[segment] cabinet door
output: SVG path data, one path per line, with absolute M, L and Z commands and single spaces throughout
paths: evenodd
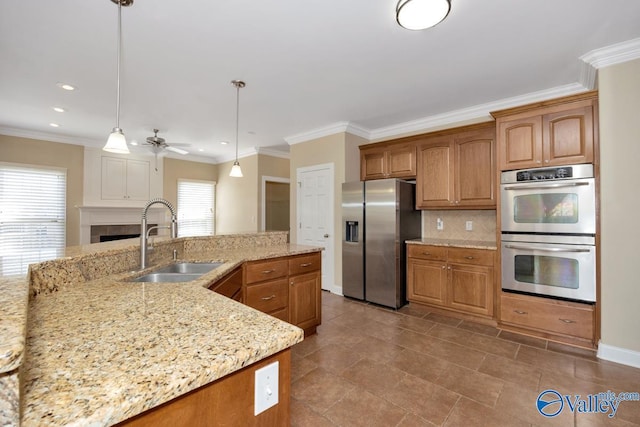
M 101 186 L 101 198 L 104 200 L 121 200 L 125 198 L 126 194 L 126 160 L 124 159 L 102 156 L 102 163 Z
M 449 272 L 448 293 L 448 305 L 452 308 L 466 312 L 489 316 L 493 316 L 493 268 L 489 267 L 463 264 L 450 263 L 448 267 Z
M 320 271 L 315 272 L 291 277 L 289 279 L 290 286 L 289 289 L 289 322 L 303 329 L 314 328 L 321 323 L 321 306 Z
M 381 179 L 386 178 L 387 160 L 386 152 L 379 149 L 371 150 L 361 150 L 361 180 Z
M 150 164 L 148 161 L 132 160 L 127 160 L 126 167 L 126 198 L 132 200 L 145 201 L 149 200 L 150 192 Z
M 594 131 L 593 116 L 593 109 L 591 105 L 551 114 L 543 115 L 544 165 L 564 165 L 593 162 Z
M 453 161 L 452 157 L 453 153 L 449 138 L 444 138 L 424 144 L 419 147 L 418 157 L 419 171 L 416 182 L 416 203 L 418 208 L 448 207 L 452 206 L 454 198 L 453 169 Z
M 283 278 L 258 284 L 246 285 L 245 304 L 256 309 L 268 314 L 279 311 L 286 310 L 289 302 L 287 279 Z M 282 320 L 288 320 L 286 318 Z
M 500 150 L 500 167 L 501 171 L 542 166 L 542 148 L 543 144 L 542 127 L 542 116 L 536 116 L 512 120 L 498 121 L 497 137 Z
M 410 258 L 408 261 L 407 282 L 407 297 L 409 301 L 426 303 L 444 306 L 446 303 L 446 284 L 447 276 L 446 263 L 439 261 L 434 261 Z
M 405 146 L 407 147 L 390 148 L 388 155 L 388 177 L 403 178 L 415 178 L 416 174 L 416 146 Z
M 455 206 L 484 207 L 496 207 L 495 188 L 495 144 L 493 131 L 484 131 L 477 134 L 454 140 L 455 154 L 454 178 L 455 188 Z

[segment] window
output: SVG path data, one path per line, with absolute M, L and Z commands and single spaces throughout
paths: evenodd
M 187 236 L 211 235 L 215 234 L 215 182 L 211 181 L 178 180 L 178 234 L 180 237 Z
M 62 255 L 65 245 L 66 200 L 66 170 L 4 163 L 0 163 L 0 274 L 5 276 L 12 275 L 26 275 L 29 264 L 56 258 Z

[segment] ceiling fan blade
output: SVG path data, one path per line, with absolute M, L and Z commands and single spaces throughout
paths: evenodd
M 166 150 L 174 152 L 180 154 L 184 155 L 188 154 L 188 151 L 178 148 L 176 148 L 172 146 L 165 146 Z

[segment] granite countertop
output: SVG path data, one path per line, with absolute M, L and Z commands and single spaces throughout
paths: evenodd
M 497 245 L 495 241 L 477 241 L 465 240 L 447 239 L 425 238 L 406 240 L 407 244 L 429 245 L 436 246 L 458 247 L 465 248 L 497 250 Z
M 23 369 L 23 425 L 110 425 L 131 417 L 290 347 L 303 339 L 303 330 L 208 290 L 205 286 L 221 277 L 246 261 L 315 252 L 321 248 L 290 244 L 272 246 L 190 251 L 184 261 L 224 261 L 223 265 L 197 280 L 185 283 L 141 283 L 124 281 L 145 272 L 121 273 L 63 288 L 44 297 L 37 297 L 30 302 L 26 353 Z
M 28 307 L 28 285 L 25 278 L 21 277 L 0 277 L 0 310 L 0 374 L 14 370 L 20 366 L 23 358 L 24 340 L 26 333 L 26 319 Z

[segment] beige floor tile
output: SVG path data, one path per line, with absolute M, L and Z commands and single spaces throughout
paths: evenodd
M 574 414 L 567 410 L 564 410 L 555 417 L 551 418 L 545 417 L 539 413 L 536 407 L 536 402 L 540 391 L 505 382 L 504 386 L 494 408 L 501 413 L 507 416 L 513 417 L 533 425 L 544 426 L 557 426 L 561 427 L 572 426 L 574 422 Z
M 547 345 L 547 350 L 568 355 L 593 361 L 597 361 L 596 351 L 594 350 L 587 349 L 549 341 Z
M 335 404 L 324 413 L 324 416 L 339 426 L 385 427 L 390 426 L 395 426 L 404 418 L 406 411 L 395 405 L 361 388 L 354 388 L 342 399 Z
M 354 365 L 344 370 L 341 375 L 342 378 L 360 386 L 365 389 L 375 394 L 379 394 L 382 390 L 395 387 L 407 374 L 399 369 L 380 363 L 365 358 L 360 360 Z
M 425 333 L 427 332 L 436 325 L 436 323 L 422 318 L 410 316 L 406 316 L 398 316 L 398 321 L 396 325 L 401 328 L 411 330 L 415 332 L 421 333 Z
M 338 401 L 354 388 L 353 384 L 320 368 L 317 368 L 299 379 L 292 383 L 292 397 L 305 404 L 316 412 L 321 414 Z
M 459 398 L 459 395 L 443 388 L 431 382 L 423 380 L 411 375 L 407 375 L 394 387 L 381 390 L 382 395 L 385 399 L 422 418 L 437 425 L 442 424 Z
M 498 338 L 537 348 L 546 349 L 547 344 L 547 340 L 542 339 L 519 334 L 503 330 L 499 332 Z
M 452 342 L 460 344 L 464 344 L 473 336 L 472 332 L 443 324 L 437 324 L 429 330 L 427 334 L 443 340 Z
M 442 387 L 480 403 L 492 407 L 494 406 L 503 388 L 504 381 L 498 378 L 476 371 L 452 364 L 447 369 L 438 379 L 436 383 Z
M 539 382 L 542 374 L 542 370 L 532 365 L 525 363 L 516 361 L 511 359 L 489 354 L 482 363 L 478 371 L 509 382 L 534 390 L 538 389 Z
M 316 363 L 310 360 L 305 357 L 302 357 L 297 360 L 291 364 L 291 381 L 293 382 L 297 380 L 310 372 L 318 367 Z
M 473 370 L 477 370 L 486 356 L 486 353 L 472 349 L 472 348 L 442 340 L 434 339 L 434 343 L 429 349 L 428 354 L 444 360 Z
M 361 359 L 362 359 L 362 355 L 353 351 L 344 345 L 336 344 L 329 344 L 322 347 L 316 351 L 306 356 L 305 359 L 309 360 L 328 372 L 339 374 L 345 369 L 353 365 Z
M 444 360 L 408 349 L 406 349 L 394 358 L 389 364 L 389 365 L 415 376 L 428 381 L 434 382 L 446 371 L 450 364 Z
M 574 375 L 575 369 L 575 363 L 576 359 L 574 357 L 558 353 L 554 353 L 549 351 L 522 345 L 521 345 L 516 356 L 516 360 L 522 362 L 527 363 L 545 370 L 555 373 L 563 373 L 569 375 Z
M 469 321 L 462 321 L 458 327 L 462 329 L 481 334 L 494 337 L 497 337 L 501 330 L 492 326 L 473 322 Z
M 432 427 L 437 425 L 432 423 L 417 415 L 412 413 L 407 413 L 401 422 L 396 427 Z
M 425 319 L 438 323 L 440 323 L 451 326 L 458 326 L 462 321 L 461 319 L 436 313 L 431 313 L 427 315 L 426 314 Z
M 324 344 L 321 340 L 317 334 L 307 337 L 301 342 L 296 344 L 292 347 L 292 358 L 297 358 L 304 357 L 316 351 L 321 348 Z
M 383 340 L 373 337 L 367 336 L 358 342 L 345 345 L 348 349 L 362 356 L 381 363 L 387 363 L 393 360 L 394 358 L 405 350 L 404 348 Z
M 335 427 L 335 424 L 313 410 L 303 403 L 293 397 L 291 400 L 291 427 Z
M 575 377 L 598 383 L 610 388 L 619 388 L 625 391 L 633 391 L 640 388 L 640 369 L 635 368 L 603 360 L 592 361 L 581 359 L 576 359 L 576 363 Z
M 515 359 L 517 353 L 520 346 L 519 344 L 479 334 L 473 334 L 465 344 L 466 345 L 474 349 L 511 359 Z
M 399 313 L 415 317 L 419 317 L 421 318 L 425 316 L 431 312 L 428 307 L 422 306 L 415 304 L 409 303 L 398 310 Z
M 454 407 L 451 413 L 444 424 L 447 427 L 507 427 L 530 426 L 530 423 L 518 419 L 504 414 L 500 411 L 479 403 L 466 398 L 462 397 Z

